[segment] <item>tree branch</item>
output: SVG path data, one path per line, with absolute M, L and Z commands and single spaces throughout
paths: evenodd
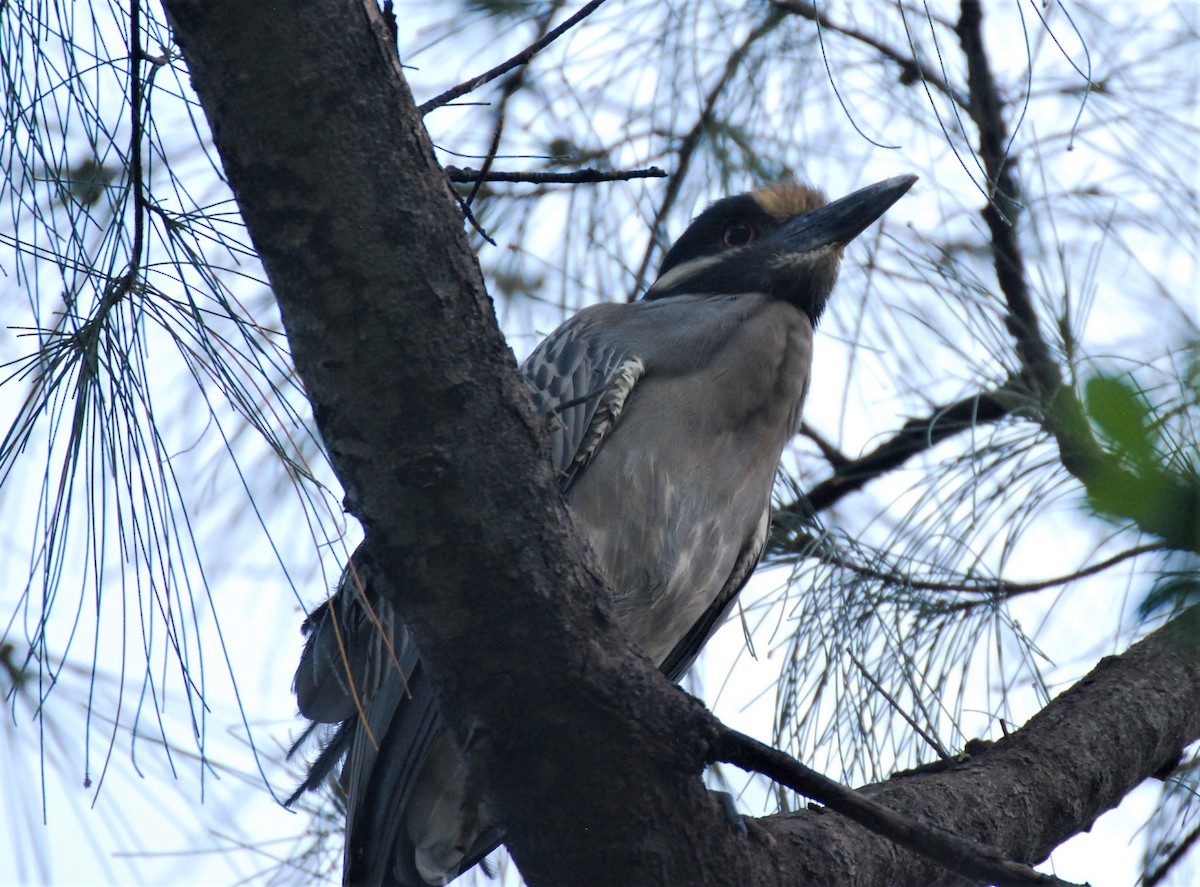
M 909 816 L 901 814 L 814 771 L 782 752 L 729 728 L 723 728 L 719 733 L 714 753 L 715 760 L 732 764 L 750 772 L 762 773 L 781 785 L 819 802 L 879 835 L 884 836 L 962 876 L 1004 887 L 1037 887 L 1042 884 L 1069 887 L 1068 883 L 1009 860 L 1000 850 L 971 841 L 939 827 L 925 824 Z
M 1016 344 L 1024 379 L 1042 406 L 1042 424 L 1055 437 L 1063 466 L 1089 489 L 1105 485 L 1137 490 L 1145 483 L 1098 444 L 1076 391 L 1063 382 L 1061 371 L 1044 337 L 1028 285 L 1023 253 L 1017 234 L 1021 207 L 1014 162 L 1009 156 L 1011 140 L 1003 115 L 1004 103 L 999 95 L 991 69 L 982 34 L 982 7 L 979 0 L 963 0 L 956 30 L 967 62 L 970 115 L 979 132 L 978 152 L 989 180 L 989 202 L 981 211 L 989 232 L 998 284 L 1009 308 L 1005 323 Z M 1156 479 L 1155 502 L 1128 515 L 1144 530 L 1169 541 L 1175 547 L 1200 553 L 1200 496 L 1195 489 L 1164 474 Z
M 1193 608 L 1117 657 L 1105 657 L 1090 673 L 1032 718 L 1025 726 L 948 767 L 897 776 L 856 791 L 891 809 L 1002 849 L 1014 859 L 1037 864 L 1067 838 L 1088 827 L 1142 781 L 1178 761 L 1183 748 L 1200 737 L 1200 611 Z M 920 861 L 855 823 L 812 809 L 758 821 L 776 841 L 805 854 L 810 871 L 824 871 L 846 857 L 855 859 L 855 871 L 839 885 L 962 885 L 960 881 L 932 863 Z
M 821 536 L 799 530 L 789 531 L 786 542 L 787 550 L 851 572 L 860 577 L 877 581 L 887 586 L 905 591 L 922 591 L 940 593 L 960 593 L 978 595 L 977 599 L 921 604 L 921 614 L 928 615 L 951 613 L 994 604 L 1001 601 L 1063 585 L 1101 573 L 1134 558 L 1150 553 L 1167 551 L 1170 547 L 1161 541 L 1138 545 L 1069 573 L 1045 579 L 1019 582 L 964 573 L 949 579 L 927 579 L 895 569 L 872 567 L 841 554 Z
M 768 547 L 769 554 L 789 549 L 789 537 L 796 525 L 808 522 L 812 514 L 827 509 L 848 495 L 861 489 L 871 481 L 902 465 L 909 459 L 932 448 L 948 438 L 982 424 L 1002 420 L 1015 409 L 1018 402 L 1015 392 L 1003 387 L 973 395 L 937 409 L 925 417 L 908 419 L 898 432 L 878 447 L 860 458 L 839 462 L 835 467 L 834 474 L 809 490 L 803 499 L 777 509 L 774 515 L 775 525 Z
M 486 72 L 457 85 L 419 106 L 419 113 L 423 115 L 454 100 L 503 75 L 515 68 L 528 63 L 533 57 L 597 9 L 605 0 L 591 0 L 575 14 L 516 55 Z
M 660 178 L 668 176 L 665 171 L 657 167 L 633 170 L 613 170 L 605 171 L 589 168 L 564 173 L 487 170 L 486 174 L 471 168 L 461 168 L 447 165 L 444 169 L 449 179 L 456 183 L 472 183 L 480 181 L 537 184 L 591 184 L 615 181 L 623 181 L 644 178 Z

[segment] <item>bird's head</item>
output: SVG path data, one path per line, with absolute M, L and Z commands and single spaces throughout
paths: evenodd
M 918 177 L 910 175 L 887 179 L 828 204 L 821 191 L 791 181 L 762 187 L 748 193 L 719 200 L 703 211 L 668 251 L 657 278 L 643 298 L 658 299 L 685 294 L 729 294 L 761 292 L 796 305 L 816 324 L 835 283 L 843 248 L 906 193 Z

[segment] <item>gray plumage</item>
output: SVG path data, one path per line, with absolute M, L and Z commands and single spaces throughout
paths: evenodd
M 842 248 L 910 188 L 913 177 L 885 181 L 827 206 L 819 192 L 790 183 L 719 201 L 702 214 L 666 256 L 659 278 L 642 302 L 588 307 L 553 332 L 521 366 L 536 408 L 549 424 L 550 455 L 577 527 L 589 542 L 612 591 L 614 611 L 635 642 L 673 680 L 680 678 L 724 617 L 759 560 L 768 534 L 770 491 L 783 449 L 797 429 L 810 377 L 813 329 L 832 289 Z M 296 748 L 321 724 L 336 724 L 296 795 L 316 787 L 345 759 L 340 778 L 347 802 L 346 883 L 414 886 L 447 882 L 487 853 L 503 836 L 467 783 L 464 767 L 444 730 L 419 656 L 403 624 L 386 601 L 370 594 L 370 557 L 357 552 L 331 600 L 304 623 L 308 638 L 293 685 L 301 713 L 314 721 Z

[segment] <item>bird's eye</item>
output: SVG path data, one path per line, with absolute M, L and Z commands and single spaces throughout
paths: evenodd
M 752 227 L 748 224 L 744 222 L 732 222 L 726 226 L 723 235 L 723 241 L 726 246 L 733 247 L 739 247 L 747 244 L 754 238 L 754 232 Z

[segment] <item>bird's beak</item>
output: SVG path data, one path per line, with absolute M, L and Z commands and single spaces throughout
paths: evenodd
M 891 178 L 864 188 L 789 221 L 772 234 L 770 239 L 786 243 L 789 253 L 810 252 L 829 245 L 845 246 L 886 212 L 918 180 L 916 175 L 905 175 Z

